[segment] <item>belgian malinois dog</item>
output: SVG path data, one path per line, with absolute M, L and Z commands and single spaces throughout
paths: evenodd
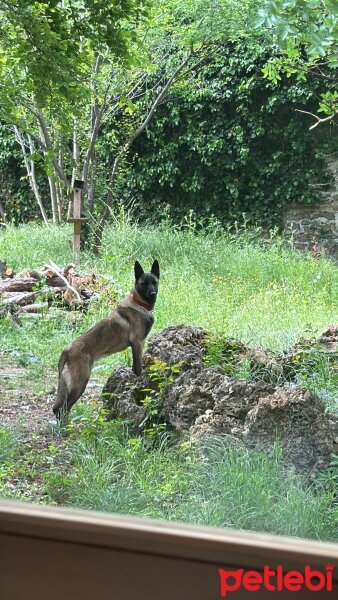
M 56 400 L 53 407 L 53 411 L 59 421 L 65 421 L 71 408 L 84 392 L 94 363 L 104 357 L 124 350 L 131 346 L 133 359 L 133 371 L 137 376 L 141 376 L 143 344 L 152 327 L 154 320 L 152 312 L 157 296 L 160 273 L 158 261 L 155 260 L 151 268 L 151 272 L 145 273 L 137 260 L 134 267 L 135 277 L 135 285 L 130 294 L 117 307 L 111 314 L 84 333 L 64 349 L 58 362 L 59 380 Z

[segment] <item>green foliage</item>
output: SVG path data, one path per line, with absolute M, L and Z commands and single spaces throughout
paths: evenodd
M 52 501 L 61 501 L 69 506 L 108 511 L 142 517 L 181 521 L 212 526 L 235 528 L 333 541 L 337 539 L 337 509 L 331 504 L 334 493 L 332 476 L 328 473 L 317 493 L 315 487 L 309 488 L 300 476 L 288 473 L 283 468 L 280 449 L 276 447 L 271 459 L 260 453 L 250 452 L 241 446 L 233 447 L 230 440 L 215 437 L 203 440 L 196 448 L 185 442 L 174 447 L 167 437 L 162 437 L 162 442 L 150 451 L 148 445 L 140 438 L 130 438 L 120 422 L 109 423 L 97 438 L 72 437 L 65 442 L 64 453 L 71 458 L 66 472 L 55 465 L 54 469 L 45 475 L 45 491 Z
M 318 111 L 330 116 L 334 117 L 338 110 L 337 93 L 334 89 L 337 83 L 336 70 L 338 66 L 338 0 L 292 0 L 265 0 L 261 9 L 258 27 L 265 25 L 272 33 L 282 51 L 282 56 L 271 58 L 264 69 L 264 74 L 276 84 L 283 72 L 288 76 L 295 74 L 299 80 L 305 81 L 310 75 L 309 81 L 313 82 L 315 76 L 322 81 L 323 89 L 320 94 L 321 98 Z
M 166 424 L 161 421 L 160 414 L 160 410 L 163 403 L 163 392 L 167 385 L 174 381 L 175 376 L 179 374 L 183 363 L 180 362 L 170 366 L 165 362 L 155 359 L 147 368 L 150 381 L 154 387 L 150 389 L 143 390 L 146 394 L 141 403 L 145 411 L 145 416 L 143 420 L 140 424 L 140 430 L 143 431 L 145 443 L 148 443 L 151 447 L 161 442 L 162 436 L 166 429 Z
M 22 166 L 15 140 L 9 126 L 7 126 L 0 122 L 0 198 L 8 221 L 15 223 L 26 222 L 33 219 L 36 215 L 36 203 L 31 192 L 27 178 L 27 175 Z M 3 221 L 0 214 L 0 222 Z
M 93 52 L 100 53 L 109 51 L 119 58 L 130 58 L 130 49 L 135 47 L 130 43 L 135 40 L 135 27 L 140 20 L 146 16 L 148 0 L 114 0 L 102 2 L 97 0 L 67 0 L 63 2 L 52 0 L 45 2 L 31 2 L 27 0 L 12 0 L 0 3 L 0 50 L 2 81 L 0 90 L 8 93 L 6 105 L 8 112 L 12 99 L 12 93 L 17 94 L 18 90 L 12 88 L 15 76 L 19 77 L 22 87 L 21 94 L 32 94 L 38 107 L 51 106 L 56 110 L 61 108 L 63 100 L 76 111 L 79 101 L 85 90 L 89 93 Z M 14 103 L 11 111 L 15 111 Z
M 147 129 L 147 134 L 135 142 L 135 149 L 131 157 L 132 167 L 128 174 L 122 192 L 127 201 L 133 200 L 137 217 L 157 219 L 168 212 L 174 220 L 181 220 L 191 208 L 199 215 L 206 217 L 214 215 L 223 223 L 241 220 L 244 212 L 248 219 L 268 225 L 279 224 L 285 207 L 294 202 L 313 203 L 319 196 L 308 183 L 326 183 L 330 177 L 325 172 L 323 157 L 328 140 L 305 130 L 303 123 L 294 109 L 301 107 L 310 111 L 316 104 L 316 95 L 321 88 L 319 83 L 310 86 L 305 82 L 283 79 L 276 88 L 262 76 L 262 69 L 274 49 L 264 44 L 243 41 L 221 45 L 198 71 L 194 71 L 184 80 L 174 87 L 166 104 L 160 107 L 156 118 Z

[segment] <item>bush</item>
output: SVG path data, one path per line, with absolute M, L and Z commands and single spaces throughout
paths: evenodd
M 318 199 L 318 194 L 308 182 L 326 183 L 329 179 L 322 155 L 328 142 L 328 130 L 319 129 L 309 132 L 307 118 L 295 112 L 295 108 L 315 110 L 318 82 L 301 82 L 286 78 L 276 87 L 262 76 L 262 68 L 275 49 L 256 43 L 228 43 L 217 50 L 198 72 L 193 73 L 172 89 L 168 101 L 159 108 L 146 133 L 137 140 L 130 158 L 133 167 L 129 169 L 122 192 L 126 201 L 134 200 L 138 216 L 153 219 L 168 211 L 177 222 L 191 209 L 203 216 L 215 215 L 223 223 L 242 219 L 243 212 L 254 222 L 269 225 L 279 224 L 284 207 L 294 202 L 311 203 Z

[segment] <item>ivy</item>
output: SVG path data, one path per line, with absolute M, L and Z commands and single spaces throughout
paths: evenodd
M 252 221 L 271 226 L 281 223 L 286 206 L 295 203 L 312 203 L 319 199 L 319 192 L 310 184 L 318 183 L 322 186 L 329 181 L 323 156 L 329 144 L 338 147 L 337 140 L 328 128 L 309 132 L 302 116 L 295 109 L 311 110 L 317 104 L 321 91 L 321 81 L 301 81 L 292 77 L 281 76 L 277 86 L 265 78 L 262 71 L 269 57 L 277 54 L 277 50 L 266 44 L 248 41 L 244 43 L 227 43 L 217 49 L 207 64 L 173 89 L 166 103 L 161 106 L 154 121 L 150 124 L 146 134 L 136 142 L 130 158 L 130 168 L 121 192 L 126 202 L 133 200 L 138 216 L 142 218 L 158 217 L 166 206 L 174 219 L 180 220 L 191 209 L 205 217 L 214 215 L 223 223 L 241 219 L 244 212 Z

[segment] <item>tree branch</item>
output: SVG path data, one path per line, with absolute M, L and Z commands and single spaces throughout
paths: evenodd
M 117 171 L 122 158 L 132 145 L 136 138 L 142 133 L 149 123 L 157 108 L 164 98 L 167 92 L 175 80 L 187 64 L 194 54 L 193 48 L 189 53 L 174 71 L 151 105 L 147 115 L 141 124 L 130 137 L 118 153 L 114 161 L 110 177 L 110 183 L 108 191 L 104 210 L 103 210 L 95 235 L 93 250 L 98 253 L 98 251 L 104 226 L 108 218 L 113 198 L 112 191 Z
M 327 117 L 323 118 L 321 118 L 317 115 L 311 112 L 306 111 L 298 109 L 294 109 L 298 112 L 310 115 L 311 116 L 316 119 L 316 123 L 315 123 L 309 127 L 309 131 L 315 128 L 320 124 L 330 121 L 332 121 L 338 113 L 338 110 L 333 112 L 333 114 Z

